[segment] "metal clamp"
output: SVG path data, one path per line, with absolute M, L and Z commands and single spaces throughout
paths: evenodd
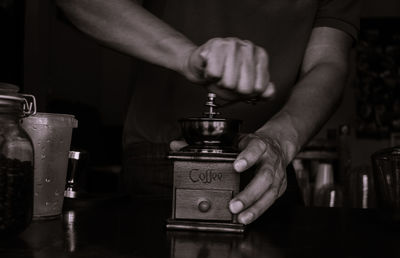
M 36 114 L 37 110 L 36 100 L 34 96 L 29 94 L 21 94 L 24 98 L 23 109 L 23 113 L 24 117 L 30 116 Z

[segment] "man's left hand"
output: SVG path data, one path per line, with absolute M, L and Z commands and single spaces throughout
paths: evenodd
M 239 148 L 241 152 L 236 159 L 233 165 L 235 171 L 241 173 L 251 168 L 256 170 L 254 177 L 244 190 L 237 195 L 230 201 L 229 208 L 233 214 L 238 214 L 238 219 L 240 223 L 247 224 L 251 223 L 266 211 L 274 202 L 278 198 L 283 194 L 286 189 L 287 184 L 286 177 L 286 167 L 287 163 L 284 157 L 283 151 L 277 141 L 271 137 L 255 133 L 256 134 L 248 134 L 242 137 L 239 143 Z M 186 141 L 171 141 L 170 146 L 171 150 L 178 150 L 187 145 Z
M 287 186 L 286 173 L 286 167 L 287 163 L 284 157 L 283 151 L 275 139 L 267 136 L 255 133 L 244 136 L 239 143 L 239 148 L 241 152 L 238 156 L 233 165 L 235 170 L 240 173 L 245 171 L 251 168 L 255 170 L 254 177 L 244 190 L 234 197 L 229 204 L 230 211 L 234 214 L 238 214 L 238 221 L 244 224 L 248 224 L 252 222 L 265 212 L 284 192 Z

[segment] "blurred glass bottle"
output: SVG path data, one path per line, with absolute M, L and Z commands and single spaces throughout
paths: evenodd
M 376 208 L 376 199 L 375 184 L 371 167 L 367 165 L 361 165 L 353 167 L 349 170 L 348 175 L 346 186 L 346 206 L 353 208 L 360 208 L 364 209 L 371 208 Z
M 339 128 L 339 140 L 338 145 L 339 143 L 338 150 L 339 158 L 338 162 L 337 181 L 339 184 L 343 184 L 346 182 L 349 175 L 348 174 L 352 165 L 352 161 L 350 143 L 350 137 L 351 133 L 350 126 L 345 124 L 346 125 L 341 125 Z
M 373 166 L 374 175 L 376 183 L 377 191 L 377 201 L 379 208 L 383 211 L 386 218 L 391 220 L 397 223 L 400 223 L 400 146 L 396 146 L 398 147 L 389 148 L 377 151 L 378 152 L 373 153 L 371 157 Z
M 325 161 L 321 161 L 318 167 L 314 188 L 313 205 L 316 207 L 343 207 L 343 192 L 342 188 L 337 184 L 335 184 L 333 167 L 331 162 Z

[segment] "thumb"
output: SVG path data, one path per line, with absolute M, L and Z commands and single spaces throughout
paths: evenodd
M 170 142 L 170 149 L 173 151 L 178 151 L 183 148 L 187 146 L 188 145 L 186 141 L 182 140 L 175 140 Z
M 238 172 L 242 172 L 246 170 L 256 164 L 265 152 L 267 147 L 265 143 L 261 140 L 257 138 L 253 138 L 251 137 L 247 143 L 243 150 L 238 156 L 235 161 L 233 165 L 235 170 Z
M 207 64 L 206 57 L 206 52 L 203 47 L 199 47 L 193 51 L 190 55 L 187 62 L 186 67 L 186 72 L 187 70 L 186 76 L 189 80 L 194 82 L 201 83 L 205 81 L 204 74 L 205 68 Z
M 275 95 L 276 91 L 276 87 L 274 83 L 270 82 L 267 87 L 266 89 L 261 95 L 262 98 L 268 98 L 266 99 L 273 97 Z

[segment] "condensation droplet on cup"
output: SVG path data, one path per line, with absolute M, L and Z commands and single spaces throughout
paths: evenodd
M 49 202 L 45 202 L 45 206 L 49 206 L 51 204 Z
M 42 154 L 41 157 L 41 158 L 43 161 L 46 157 L 46 155 Z
M 54 194 L 55 196 L 59 196 L 60 195 L 58 191 L 57 190 Z
M 36 193 L 35 191 L 34 196 L 38 196 L 39 195 L 37 191 Z
M 50 183 L 51 181 L 51 179 L 47 178 L 45 180 L 46 183 Z

